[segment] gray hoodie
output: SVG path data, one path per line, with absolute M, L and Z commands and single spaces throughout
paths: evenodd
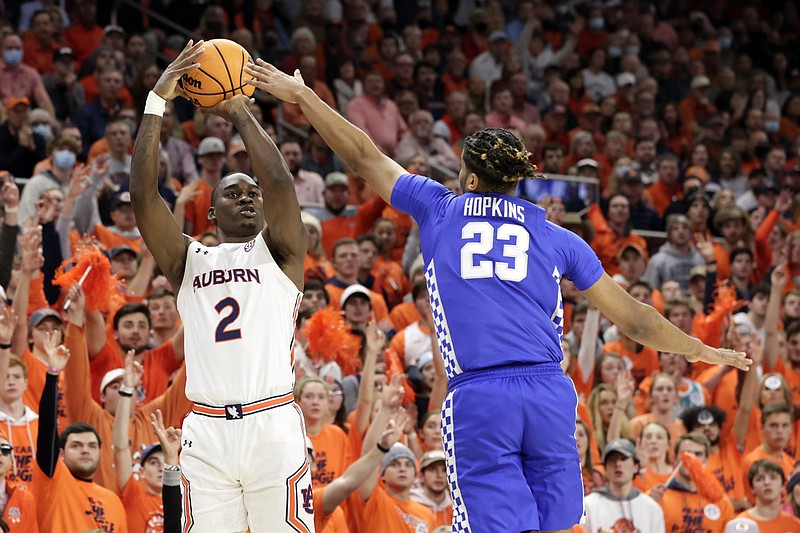
M 688 290 L 691 269 L 695 266 L 704 264 L 704 260 L 700 253 L 694 248 L 690 248 L 688 253 L 681 252 L 667 242 L 650 258 L 643 276 L 645 280 L 658 290 L 664 282 L 672 280 L 677 281 L 684 292 Z

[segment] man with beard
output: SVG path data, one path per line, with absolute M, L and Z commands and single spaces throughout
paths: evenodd
M 124 367 L 124 354 L 129 350 L 134 350 L 136 354 L 136 361 L 144 366 L 145 372 L 134 403 L 151 401 L 166 390 L 171 376 L 181 365 L 184 359 L 183 338 L 183 327 L 179 328 L 172 336 L 159 346 L 151 349 L 148 344 L 150 338 L 151 320 L 150 310 L 144 303 L 129 303 L 120 308 L 113 316 L 113 335 L 107 338 L 105 321 L 99 311 L 88 312 L 86 319 L 86 340 L 91 366 L 91 390 L 94 400 L 100 404 L 101 398 L 100 384 L 107 372 Z
M 322 177 L 317 173 L 302 169 L 301 166 L 304 155 L 299 142 L 290 139 L 282 142 L 279 147 L 280 152 L 293 178 L 295 190 L 298 200 L 302 204 L 321 204 L 324 202 L 323 195 L 325 184 Z
M 704 434 L 710 443 L 709 454 L 706 465 L 708 471 L 717 478 L 731 500 L 736 511 L 747 507 L 747 502 L 745 498 L 741 466 L 741 455 L 738 450 L 737 440 L 735 431 L 740 418 L 739 413 L 741 409 L 737 410 L 737 417 L 732 430 L 723 436 L 722 432 L 727 416 L 725 411 L 716 406 L 710 405 L 699 407 L 693 407 L 684 412 L 681 417 L 688 432 L 698 432 Z M 744 421 L 749 422 L 749 415 Z M 744 432 L 748 431 L 745 425 Z
M 607 445 L 603 454 L 603 462 L 608 480 L 606 487 L 593 492 L 585 497 L 586 521 L 586 529 L 591 533 L 610 530 L 615 531 L 646 531 L 656 533 L 665 531 L 663 511 L 654 500 L 634 487 L 632 481 L 639 467 L 639 463 L 633 443 L 626 439 L 617 439 Z
M 431 509 L 434 515 L 434 527 L 445 526 L 450 526 L 452 522 L 453 505 L 449 492 L 446 474 L 445 455 L 443 450 L 432 450 L 425 453 L 421 459 L 420 468 L 422 484 L 411 489 L 411 499 Z
M 36 500 L 43 503 L 37 508 L 41 531 L 81 531 L 101 528 L 105 531 L 127 532 L 126 515 L 119 497 L 112 491 L 94 482 L 94 477 L 99 465 L 102 441 L 95 427 L 83 422 L 72 423 L 59 436 L 56 428 L 57 390 L 59 375 L 66 365 L 70 352 L 64 345 L 56 346 L 54 337 L 49 337 L 47 346 L 48 368 L 45 387 L 39 405 L 40 417 L 40 431 L 38 435 L 33 489 Z

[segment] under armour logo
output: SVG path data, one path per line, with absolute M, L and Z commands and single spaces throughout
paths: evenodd
M 234 404 L 225 406 L 226 412 L 226 420 L 241 419 L 242 417 L 242 408 L 241 404 Z
M 187 439 L 184 439 L 183 442 L 183 447 L 192 447 L 192 441 Z
M 196 254 L 198 254 L 202 252 L 204 255 L 208 255 L 209 253 L 209 251 L 205 249 L 197 248 L 196 250 Z

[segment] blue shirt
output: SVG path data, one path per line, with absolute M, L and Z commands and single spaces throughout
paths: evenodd
M 562 276 L 567 276 L 580 291 L 591 287 L 603 274 L 601 263 L 588 245 L 575 234 L 547 221 L 544 210 L 525 200 L 501 194 L 467 194 L 457 196 L 437 182 L 418 175 L 404 174 L 398 180 L 392 192 L 391 202 L 394 207 L 411 215 L 419 225 L 428 289 L 439 346 L 450 378 L 461 373 L 505 365 L 560 362 L 562 358 L 560 339 L 563 332 L 563 305 L 559 283 Z

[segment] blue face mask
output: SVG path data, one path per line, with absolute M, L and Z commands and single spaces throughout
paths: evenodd
M 69 150 L 59 150 L 54 153 L 53 158 L 53 162 L 56 167 L 61 170 L 70 170 L 76 163 L 76 155 Z
M 604 28 L 604 21 L 603 17 L 591 17 L 588 24 L 591 29 L 599 30 Z
M 732 44 L 732 38 L 726 36 L 724 37 L 720 37 L 718 41 L 719 41 L 720 47 L 723 49 L 729 49 Z
M 619 47 L 615 46 L 609 46 L 607 49 L 608 56 L 612 58 L 616 58 L 621 57 L 622 53 L 622 51 Z
M 626 50 L 627 54 L 632 55 L 638 55 L 640 50 L 641 49 L 637 46 L 628 46 Z
M 53 137 L 52 127 L 48 124 L 41 123 L 33 126 L 32 131 L 40 135 L 46 139 L 49 139 Z
M 764 128 L 767 133 L 773 134 L 778 132 L 780 127 L 779 121 L 775 120 L 769 120 L 764 122 Z
M 3 60 L 6 64 L 11 65 L 18 65 L 22 62 L 23 56 L 23 51 L 20 49 L 11 49 L 3 51 Z

